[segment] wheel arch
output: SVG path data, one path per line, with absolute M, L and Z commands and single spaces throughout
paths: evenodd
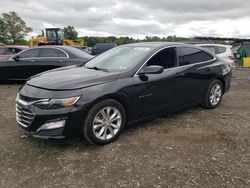
M 222 84 L 223 89 L 222 87 L 223 95 L 225 92 L 225 81 L 223 77 L 217 77 L 216 79 L 220 81 Z
M 127 109 L 129 109 L 128 104 L 126 101 L 125 96 L 123 96 L 115 94 L 107 94 L 109 95 L 105 95 L 98 98 L 92 102 L 91 103 L 88 107 L 88 111 L 95 105 L 99 102 L 104 100 L 111 99 L 118 101 L 124 108 L 126 115 L 126 121 L 128 121 L 130 119 L 131 115 L 130 110 Z

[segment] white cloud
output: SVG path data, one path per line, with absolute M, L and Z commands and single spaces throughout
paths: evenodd
M 90 1 L 76 0 L 72 1 L 64 0 L 44 0 L 39 2 L 34 0 L 1 0 L 0 12 L 16 11 L 26 22 L 30 26 L 34 29 L 32 35 L 38 34 L 46 27 L 64 27 L 68 25 L 73 25 L 78 31 L 81 36 L 87 35 L 106 36 L 114 35 L 117 36 L 129 36 L 141 38 L 145 36 L 152 36 L 156 35 L 161 36 L 173 35 L 182 36 L 212 36 L 235 37 L 250 37 L 250 15 L 249 17 L 250 8 L 248 0 L 229 1 L 227 0 L 177 0 L 133 0 L 94 0 Z

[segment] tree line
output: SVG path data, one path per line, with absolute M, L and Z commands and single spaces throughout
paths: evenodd
M 169 36 L 160 38 L 161 37 L 155 36 L 147 36 L 143 39 L 135 39 L 131 37 L 114 37 L 116 36 L 101 37 L 91 36 L 79 37 L 82 38 L 87 42 L 88 46 L 92 47 L 93 46 L 97 43 L 115 43 L 118 45 L 126 44 L 130 43 L 143 42 L 179 42 L 181 41 L 190 42 L 195 40 L 191 38 L 176 37 L 178 36 L 174 35 L 173 36 Z
M 25 45 L 29 42 L 25 40 L 25 38 L 29 32 L 33 32 L 32 28 L 27 26 L 25 22 L 16 12 L 12 11 L 8 13 L 3 13 L 0 17 L 0 43 L 9 44 L 23 44 Z M 188 41 L 192 41 L 193 39 L 174 36 L 168 36 L 160 38 L 161 37 L 155 36 L 147 36 L 143 39 L 135 39 L 131 37 L 119 37 L 111 36 L 105 37 L 89 36 L 79 37 L 77 32 L 73 26 L 68 26 L 64 28 L 64 32 L 65 38 L 69 39 L 74 40 L 84 39 L 90 47 L 94 46 L 97 43 L 115 43 L 119 45 L 138 42 L 143 42 L 162 41 L 169 42 Z

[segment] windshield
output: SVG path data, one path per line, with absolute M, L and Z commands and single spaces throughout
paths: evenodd
M 143 59 L 152 49 L 153 48 L 145 47 L 125 46 L 120 46 L 122 47 L 117 47 L 110 50 L 94 58 L 84 65 L 84 67 L 88 68 L 92 68 L 94 67 L 109 70 L 124 70 L 129 68 L 135 65 Z
M 57 33 L 56 32 L 58 31 L 54 30 L 49 30 L 45 31 L 47 32 L 47 38 L 50 42 L 51 41 L 57 40 Z
M 64 33 L 62 29 L 61 29 L 59 30 L 58 31 L 58 39 L 63 40 L 64 40 Z

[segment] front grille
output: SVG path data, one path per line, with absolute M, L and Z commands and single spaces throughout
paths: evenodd
M 26 128 L 30 126 L 35 116 L 36 115 L 25 106 L 17 102 L 16 105 L 16 119 L 18 123 L 22 126 Z

